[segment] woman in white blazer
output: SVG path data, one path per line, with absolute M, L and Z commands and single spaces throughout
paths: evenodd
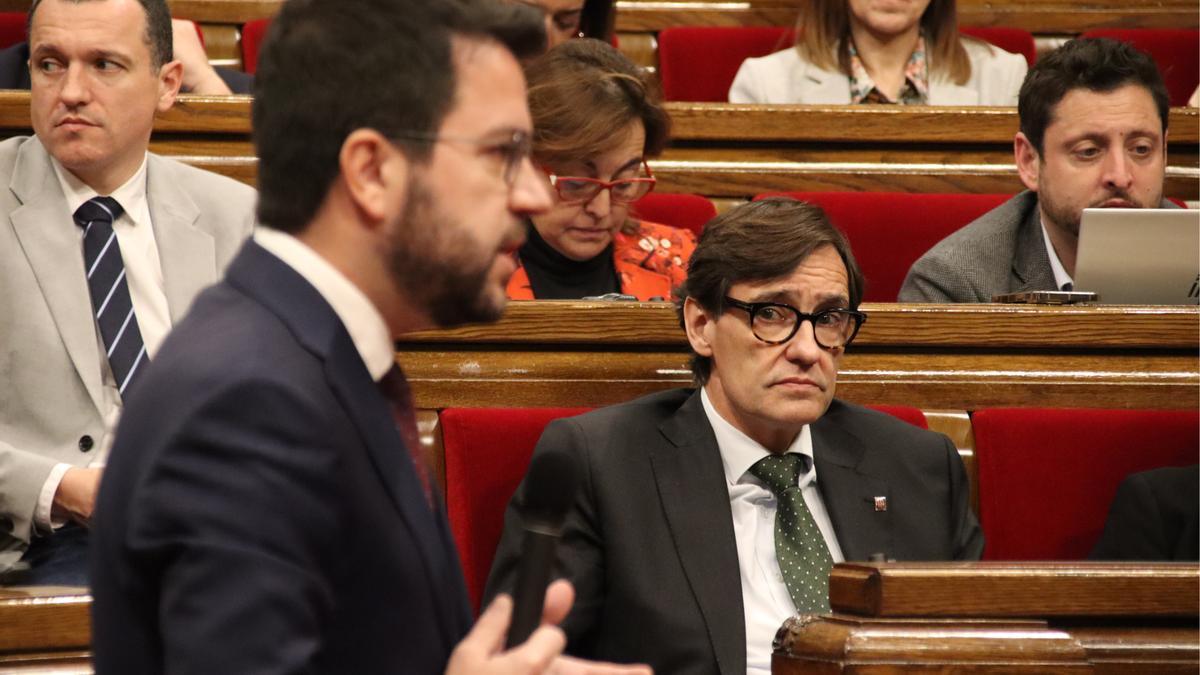
M 728 95 L 733 103 L 767 103 L 846 104 L 864 102 L 926 103 L 932 105 L 973 105 L 1014 106 L 1028 66 L 1024 58 L 957 32 L 955 0 L 806 0 L 802 5 L 797 27 L 796 46 L 764 57 L 747 59 L 741 66 Z

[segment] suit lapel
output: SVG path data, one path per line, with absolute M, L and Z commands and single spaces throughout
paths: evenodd
M 676 414 L 661 424 L 660 429 L 668 442 L 653 444 L 650 457 L 665 516 L 680 561 L 701 611 L 721 674 L 731 675 L 745 673 L 745 628 L 739 566 L 731 512 L 719 450 L 697 391 L 682 405 Z
M 801 81 L 795 89 L 803 92 L 804 102 L 811 104 L 848 104 L 850 100 L 849 78 L 843 73 L 825 70 L 806 62 L 803 71 L 797 75 Z
M 154 155 L 149 155 L 147 170 L 147 200 L 163 275 L 164 290 L 172 324 L 178 323 L 199 291 L 219 279 L 213 237 L 196 226 L 200 213 L 195 203 L 172 183 L 168 168 L 162 160 Z
M 17 237 L 33 271 L 67 352 L 98 412 L 104 412 L 100 353 L 88 286 L 83 265 L 82 241 L 47 153 L 35 136 L 21 146 L 9 186 L 21 203 L 10 215 Z
M 358 431 L 363 445 L 402 521 L 411 534 L 411 542 L 418 551 L 434 594 L 455 587 L 462 597 L 458 602 L 440 601 L 439 623 L 451 644 L 461 637 L 467 604 L 457 560 L 440 524 L 440 504 L 436 505 L 432 513 L 424 498 L 424 490 L 395 424 L 391 408 L 373 381 L 343 324 L 322 296 L 297 272 L 250 240 L 227 271 L 229 282 L 261 302 L 290 326 L 301 344 L 324 362 L 326 377 L 334 394 Z
M 396 427 L 391 407 L 379 392 L 347 334 L 338 341 L 326 364 L 326 372 L 336 396 L 343 401 L 346 410 L 360 432 L 363 442 L 383 484 L 411 534 L 411 539 L 423 561 L 427 577 L 437 581 L 431 585 L 433 594 L 440 594 L 444 589 L 453 587 L 451 577 L 459 572 L 457 560 L 441 526 L 441 505 L 436 498 L 432 512 L 425 500 L 423 485 L 413 466 L 411 457 Z M 439 613 L 438 620 L 450 644 L 456 642 L 461 633 L 457 626 L 459 604 L 444 597 L 438 604 L 446 610 Z M 456 587 L 463 587 L 460 579 Z
M 1017 237 L 1012 272 L 1017 282 L 1013 291 L 1038 290 L 1058 290 L 1050 263 L 1040 222 L 1040 211 L 1035 197 L 1030 209 L 1024 214 Z
M 891 556 L 893 550 L 888 512 L 876 510 L 875 497 L 889 497 L 887 482 L 881 478 L 864 472 L 868 452 L 858 439 L 846 430 L 828 413 L 812 425 L 811 430 L 818 485 L 846 561 L 865 560 L 873 553 L 884 553 Z M 842 405 L 835 401 L 834 406 Z

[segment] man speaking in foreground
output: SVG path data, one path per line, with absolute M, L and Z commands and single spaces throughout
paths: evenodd
M 557 627 L 544 626 L 512 651 L 501 651 L 511 603 L 503 598 L 486 610 L 473 630 L 459 565 L 435 486 L 418 459 L 411 396 L 393 357 L 393 338 L 410 330 L 498 318 L 524 218 L 549 207 L 549 194 L 529 160 L 530 121 L 518 57 L 538 51 L 544 39 L 538 19 L 529 9 L 481 0 L 294 0 L 284 5 L 268 35 L 255 86 L 254 124 L 261 196 L 258 212 L 266 228 L 241 250 L 223 282 L 203 294 L 166 344 L 126 411 L 98 501 L 93 555 L 95 660 L 98 673 L 643 672 L 559 658 L 564 639 Z M 560 583 L 548 592 L 546 619 L 559 620 L 570 606 L 570 587 Z

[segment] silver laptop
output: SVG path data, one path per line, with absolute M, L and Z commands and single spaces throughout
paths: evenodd
M 1197 304 L 1200 288 L 1200 211 L 1192 209 L 1085 209 L 1082 216 L 1074 279 L 1074 290 L 1097 293 L 1097 302 L 1112 304 Z

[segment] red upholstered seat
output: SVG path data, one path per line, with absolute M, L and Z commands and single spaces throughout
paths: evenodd
M 444 410 L 439 417 L 443 436 L 446 478 L 446 502 L 451 529 L 458 549 L 473 609 L 477 612 L 503 526 L 503 515 L 508 503 L 524 475 L 534 448 L 545 426 L 552 420 L 586 412 L 588 408 L 545 408 L 481 409 L 460 408 Z
M 587 412 L 587 408 L 456 408 L 444 410 L 440 416 L 445 456 L 447 510 L 452 533 L 458 548 L 473 609 L 477 612 L 503 527 L 503 515 L 507 505 L 525 473 L 535 445 L 546 425 L 552 420 Z M 927 428 L 924 415 L 920 409 L 903 406 L 872 406 L 922 428 Z
M 856 259 L 866 278 L 865 300 L 871 302 L 895 302 L 900 288 L 910 267 L 919 257 L 942 239 L 1008 199 L 1010 195 L 990 194 L 925 194 L 868 192 L 793 192 L 761 194 L 756 199 L 774 195 L 786 195 L 820 206 L 835 225 L 846 234 Z
M 659 72 L 665 99 L 669 101 L 694 101 L 723 102 L 728 100 L 729 89 L 738 70 L 745 59 L 764 56 L 786 48 L 794 42 L 794 31 L 784 27 L 721 27 L 688 26 L 667 28 L 660 31 L 658 38 Z
M 648 221 L 691 230 L 698 238 L 705 224 L 718 214 L 716 209 L 710 200 L 700 195 L 676 193 L 661 193 L 651 192 L 632 205 L 635 217 Z
M 27 40 L 26 26 L 27 12 L 0 12 L 0 49 L 8 48 L 16 44 Z
M 1194 29 L 1094 29 L 1083 33 L 1082 37 L 1103 37 L 1124 41 L 1149 54 L 1157 64 L 1168 90 L 1171 106 L 1185 106 L 1200 82 L 1200 30 Z
M 1196 463 L 1200 449 L 1200 412 L 1078 409 L 993 409 L 977 411 L 972 417 L 978 467 L 980 520 L 986 537 L 985 560 L 1068 560 L 1085 558 L 1098 539 L 1118 484 L 1129 474 L 1163 466 L 1182 466 Z
M 989 27 L 960 27 L 960 33 L 982 40 L 1011 53 L 1024 56 L 1028 66 L 1032 67 L 1037 57 L 1035 42 L 1032 34 L 1027 30 L 1016 28 L 987 26 Z
M 243 61 L 243 71 L 252 74 L 256 72 L 259 51 L 263 40 L 270 25 L 270 18 L 251 20 L 242 26 L 241 46 Z
M 795 29 L 784 27 L 730 27 L 687 26 L 663 28 L 658 37 L 659 72 L 665 99 L 671 101 L 722 102 L 728 100 L 728 91 L 743 61 L 748 58 L 761 57 L 787 48 L 795 42 Z M 1012 28 L 963 28 L 961 32 L 986 41 L 1008 51 L 1024 55 L 1031 66 L 1037 55 L 1033 38 L 1028 31 Z

